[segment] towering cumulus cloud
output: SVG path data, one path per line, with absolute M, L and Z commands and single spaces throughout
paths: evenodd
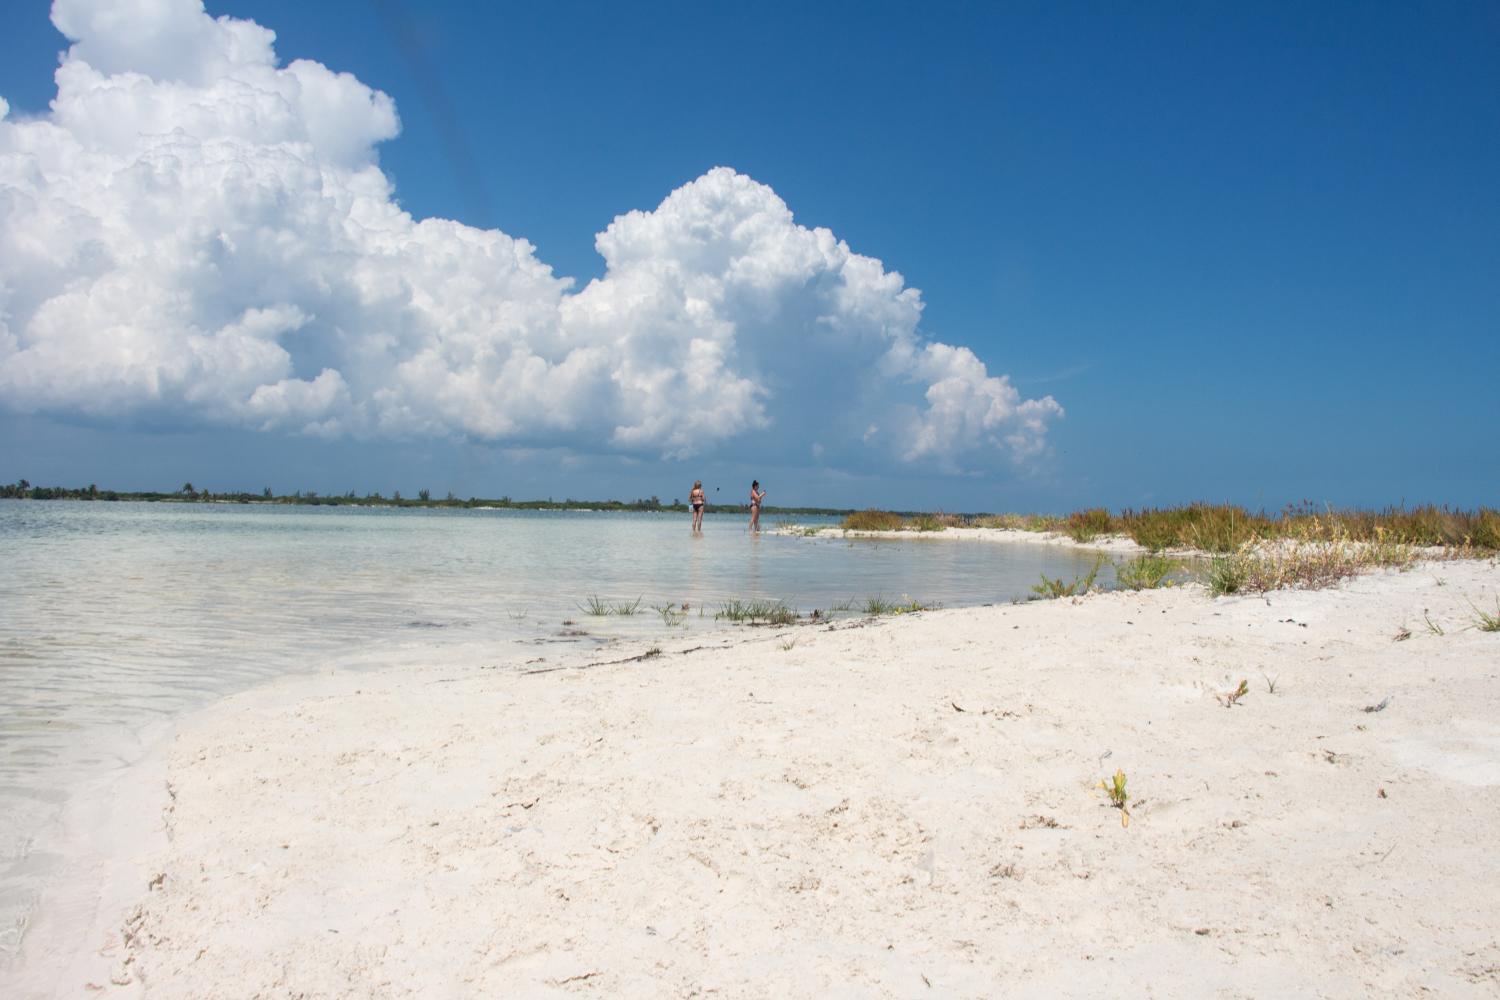
M 415 220 L 398 207 L 374 150 L 400 130 L 391 98 L 313 61 L 278 65 L 271 32 L 249 21 L 208 17 L 199 0 L 55 0 L 53 22 L 73 42 L 56 73 L 57 94 L 48 116 L 24 120 L 0 100 L 0 404 L 12 410 L 163 426 L 207 424 L 356 437 L 457 436 L 522 445 L 683 458 L 747 431 L 782 447 L 812 448 L 830 461 L 914 463 L 955 470 L 1002 454 L 1019 460 L 1042 449 L 1049 422 L 1063 412 L 1053 399 L 1025 400 L 967 349 L 931 342 L 920 333 L 921 296 L 875 259 L 856 254 L 826 230 L 801 227 L 771 188 L 721 167 L 671 193 L 654 211 L 621 215 L 596 240 L 607 271 L 580 291 L 551 272 L 525 240 L 440 219 Z

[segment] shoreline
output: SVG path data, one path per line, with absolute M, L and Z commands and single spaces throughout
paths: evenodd
M 1500 978 L 1500 925 L 1484 887 L 1500 880 L 1482 832 L 1500 819 L 1500 636 L 1465 627 L 1470 601 L 1485 609 L 1500 591 L 1494 560 L 1433 563 L 1358 577 L 1336 588 L 1211 599 L 1199 586 L 808 625 L 661 641 L 661 656 L 528 675 L 470 655 L 461 661 L 281 679 L 228 698 L 183 720 L 162 752 L 171 794 L 135 789 L 119 815 L 166 815 L 160 838 L 113 862 L 135 875 L 135 900 L 109 940 L 89 942 L 110 966 L 97 995 L 190 996 L 300 991 L 309 996 L 415 996 L 520 990 L 528 995 L 820 995 L 843 988 L 865 995 L 1200 995 L 1224 988 L 1256 994 L 1489 995 Z M 1128 773 L 1133 821 L 1126 829 L 1096 784 L 1118 767 Z M 1219 699 L 1244 678 L 1251 693 L 1229 709 Z M 621 655 L 577 652 L 574 666 Z
M 885 540 L 933 540 L 1031 544 L 1130 555 L 1145 553 L 1147 549 L 1128 537 L 1117 535 L 1102 535 L 1089 542 L 1078 542 L 1064 533 L 1051 531 L 1035 532 L 1009 528 L 947 527 L 940 531 L 923 531 L 909 530 L 877 531 L 843 528 L 839 526 L 804 526 L 793 523 L 774 528 L 778 534 Z M 1161 553 L 1175 558 L 1206 555 L 1191 549 L 1170 549 Z

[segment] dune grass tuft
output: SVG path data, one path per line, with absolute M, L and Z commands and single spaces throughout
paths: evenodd
M 850 530 L 875 531 L 895 531 L 900 529 L 903 523 L 900 515 L 887 511 L 870 509 L 849 514 L 843 522 L 843 528 Z
M 1475 613 L 1475 627 L 1482 632 L 1500 632 L 1500 597 L 1496 598 L 1496 614 L 1491 614 L 1469 602 Z
M 1109 511 L 1103 508 L 1093 508 L 1070 513 L 1063 526 L 1063 531 L 1076 541 L 1086 543 L 1100 536 L 1111 532 L 1114 523 Z
M 1116 565 L 1116 580 L 1121 587 L 1133 590 L 1156 589 L 1164 585 L 1170 585 L 1167 578 L 1177 568 L 1177 563 L 1157 553 L 1147 553 Z
M 1064 582 L 1061 578 L 1053 579 L 1048 577 L 1043 572 L 1039 583 L 1032 586 L 1032 592 L 1041 598 L 1059 598 L 1085 595 L 1092 589 L 1105 560 L 1101 554 L 1095 561 L 1090 571 L 1082 577 L 1076 577 L 1070 582 Z
M 747 601 L 737 599 L 724 603 L 714 617 L 720 619 L 738 623 L 784 625 L 797 622 L 798 614 L 783 601 L 774 601 L 761 599 Z

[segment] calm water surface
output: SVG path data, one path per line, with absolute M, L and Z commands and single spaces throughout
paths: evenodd
M 692 536 L 686 514 L 357 509 L 244 505 L 0 501 L 0 830 L 0 966 L 12 954 L 67 862 L 48 853 L 45 832 L 80 783 L 140 758 L 145 740 L 178 714 L 267 678 L 335 666 L 351 667 L 394 645 L 409 646 L 412 660 L 428 660 L 451 643 L 492 645 L 497 660 L 537 655 L 538 644 L 568 641 L 586 643 L 713 627 L 712 610 L 727 599 L 779 598 L 805 612 L 871 596 L 956 606 L 1006 601 L 1025 595 L 1040 573 L 1070 577 L 1088 571 L 1090 555 L 1054 547 L 926 540 L 861 541 L 745 533 L 743 516 L 708 516 L 701 536 Z M 593 594 L 612 602 L 643 601 L 635 617 L 589 618 L 579 607 Z M 693 610 L 674 630 L 650 606 L 688 602 Z M 560 637 L 563 619 L 575 619 L 589 637 Z

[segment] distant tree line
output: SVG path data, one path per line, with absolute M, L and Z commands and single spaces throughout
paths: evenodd
M 327 506 L 443 508 L 489 508 L 523 510 L 669 511 L 686 513 L 688 506 L 676 499 L 671 503 L 664 503 L 655 495 L 630 501 L 555 499 L 514 500 L 510 497 L 459 499 L 450 490 L 445 498 L 433 499 L 428 489 L 421 489 L 416 498 L 403 497 L 398 489 L 388 498 L 378 491 L 359 495 L 352 489 L 341 495 L 322 495 L 312 490 L 298 490 L 289 495 L 276 495 L 269 486 L 258 493 L 239 491 L 214 492 L 187 482 L 178 490 L 169 492 L 100 490 L 95 484 L 80 488 L 32 486 L 25 478 L 12 484 L 0 485 L 0 499 L 157 502 L 172 503 L 200 502 Z M 766 513 L 843 516 L 853 512 L 847 508 L 795 507 L 768 507 Z M 748 513 L 748 505 L 710 504 L 711 511 Z

